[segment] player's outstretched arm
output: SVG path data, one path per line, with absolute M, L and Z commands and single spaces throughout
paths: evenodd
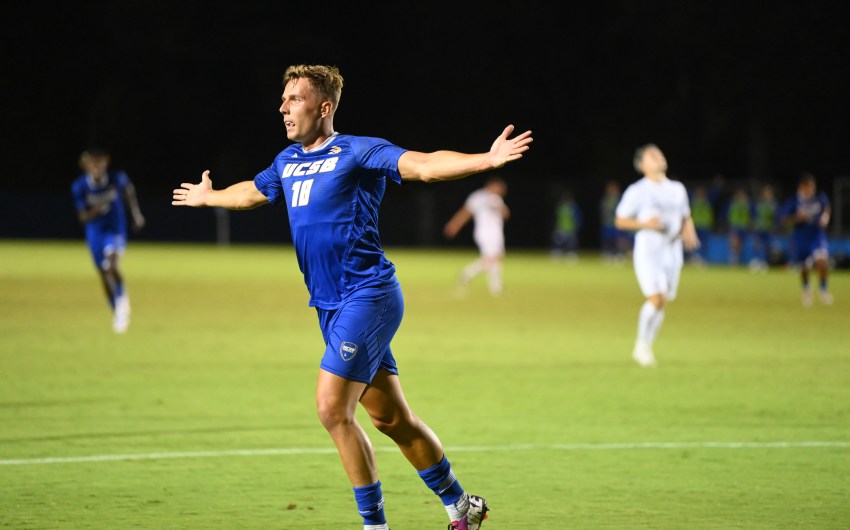
M 514 125 L 508 125 L 492 144 L 490 150 L 485 153 L 468 154 L 455 151 L 442 150 L 429 153 L 410 151 L 405 152 L 399 160 L 399 170 L 403 180 L 407 180 L 428 182 L 461 179 L 470 175 L 502 167 L 507 163 L 520 159 L 529 148 L 533 140 L 530 129 L 512 138 L 510 136 L 514 130 Z
M 234 184 L 222 190 L 213 190 L 212 182 L 209 177 L 210 171 L 206 170 L 202 174 L 200 183 L 196 184 L 183 182 L 180 187 L 173 190 L 173 196 L 172 205 L 177 206 L 206 207 L 219 207 L 234 210 L 252 209 L 267 203 L 268 199 L 256 187 L 253 181 L 249 180 Z
M 453 239 L 472 217 L 472 213 L 464 206 L 459 209 L 449 220 L 444 227 L 444 235 L 449 239 Z

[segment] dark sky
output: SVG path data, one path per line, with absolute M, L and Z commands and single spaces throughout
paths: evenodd
M 2 98 L 7 192 L 67 196 L 79 153 L 90 144 L 105 147 L 134 180 L 144 201 L 168 201 L 172 187 L 211 168 L 217 186 L 248 178 L 268 165 L 287 142 L 277 110 L 284 67 L 296 63 L 324 63 L 338 65 L 346 81 L 335 127 L 341 132 L 383 137 L 408 149 L 484 151 L 507 123 L 534 131 L 535 143 L 526 158 L 502 171 L 510 180 L 509 202 L 532 209 L 556 187 L 571 187 L 590 210 L 609 177 L 627 183 L 636 178 L 630 163 L 635 146 L 656 142 L 668 156 L 671 174 L 689 184 L 722 172 L 729 180 L 771 180 L 787 192 L 802 170 L 813 171 L 827 189 L 835 175 L 850 175 L 850 22 L 844 2 L 664 2 L 616 1 L 558 5 L 554 2 L 466 3 L 272 2 L 129 2 L 15 2 L 5 6 L 2 36 L 4 73 Z M 481 180 L 440 185 L 439 200 L 449 212 Z

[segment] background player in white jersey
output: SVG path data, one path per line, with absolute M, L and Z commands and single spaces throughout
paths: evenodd
M 647 144 L 637 149 L 634 156 L 634 168 L 644 176 L 626 189 L 616 210 L 616 224 L 618 228 L 636 232 L 633 253 L 634 268 L 640 288 L 646 299 L 639 313 L 637 338 L 633 354 L 634 359 L 643 366 L 652 366 L 656 363 L 652 346 L 664 319 L 665 303 L 675 299 L 684 258 L 683 249 L 692 250 L 700 245 L 691 216 L 687 192 L 684 185 L 667 177 L 667 161 L 661 150 L 654 144 Z
M 342 93 L 343 79 L 336 67 L 319 65 L 292 65 L 284 72 L 281 112 L 289 141 L 295 142 L 278 154 L 271 166 L 257 174 L 253 180 L 245 180 L 221 190 L 213 190 L 208 170 L 203 173 L 199 184 L 185 183 L 173 191 L 173 206 L 216 206 L 231 209 L 250 209 L 269 203 L 286 203 L 295 252 L 310 295 L 310 305 L 316 307 L 325 343 L 318 377 L 316 400 L 320 419 L 335 444 L 354 491 L 355 500 L 366 530 L 387 530 L 383 496 L 372 445 L 355 416 L 358 403 L 363 406 L 375 426 L 394 441 L 428 487 L 442 499 L 454 530 L 478 530 L 488 510 L 486 500 L 466 493 L 457 481 L 437 436 L 411 409 L 405 400 L 390 343 L 402 320 L 403 300 L 394 265 L 384 255 L 378 232 L 378 211 L 388 180 L 433 182 L 456 179 L 497 168 L 522 157 L 532 141 L 530 130 L 510 139 L 514 126 L 508 125 L 485 153 L 469 154 L 445 150 L 427 153 L 405 150 L 383 139 L 336 133 L 333 120 Z
M 128 329 L 130 316 L 129 298 L 119 266 L 127 242 L 126 207 L 129 211 L 133 230 L 138 231 L 144 226 L 145 220 L 141 212 L 133 184 L 125 172 L 116 170 L 109 170 L 110 156 L 106 151 L 91 149 L 82 153 L 79 162 L 83 173 L 72 183 L 72 194 L 79 220 L 85 227 L 86 239 L 113 314 L 113 328 L 116 333 L 123 333 Z
M 462 270 L 459 280 L 461 288 L 465 289 L 468 284 L 474 277 L 483 272 L 487 272 L 489 292 L 494 296 L 500 295 L 503 289 L 502 270 L 502 263 L 505 253 L 504 222 L 510 217 L 510 212 L 504 201 L 507 191 L 507 184 L 501 177 L 495 176 L 487 180 L 484 186 L 470 194 L 463 205 L 450 219 L 444 227 L 444 235 L 451 240 L 471 219 L 474 225 L 473 238 L 479 250 L 480 257 L 470 263 Z

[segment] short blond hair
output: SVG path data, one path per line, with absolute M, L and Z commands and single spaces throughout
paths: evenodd
M 336 110 L 340 101 L 343 84 L 343 78 L 337 67 L 324 65 L 302 65 L 289 66 L 283 75 L 282 83 L 284 87 L 292 81 L 302 78 L 308 79 L 313 90 L 324 100 L 330 101 Z

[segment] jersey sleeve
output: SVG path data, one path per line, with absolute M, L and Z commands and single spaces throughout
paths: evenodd
M 682 210 L 681 213 L 683 218 L 689 217 L 691 216 L 691 212 L 689 196 L 686 187 L 680 183 L 679 185 L 681 192 Z
M 478 200 L 479 196 L 476 191 L 468 196 L 464 202 L 464 207 L 471 212 L 474 213 L 477 211 L 480 201 Z
M 116 187 L 122 192 L 130 185 L 130 180 L 126 172 L 122 171 L 117 171 L 114 175 Z
M 399 147 L 383 139 L 370 137 L 353 137 L 352 146 L 358 155 L 358 161 L 361 167 L 378 172 L 381 177 L 385 177 L 398 184 L 402 183 L 401 175 L 398 169 L 398 162 L 400 157 L 407 149 Z
M 257 189 L 273 204 L 277 204 L 284 196 L 283 189 L 279 175 L 281 175 L 277 168 L 277 157 L 272 165 L 259 173 L 254 178 L 254 183 Z
M 637 189 L 633 186 L 629 186 L 623 194 L 615 210 L 616 217 L 625 218 L 635 218 L 638 212 L 637 193 Z

